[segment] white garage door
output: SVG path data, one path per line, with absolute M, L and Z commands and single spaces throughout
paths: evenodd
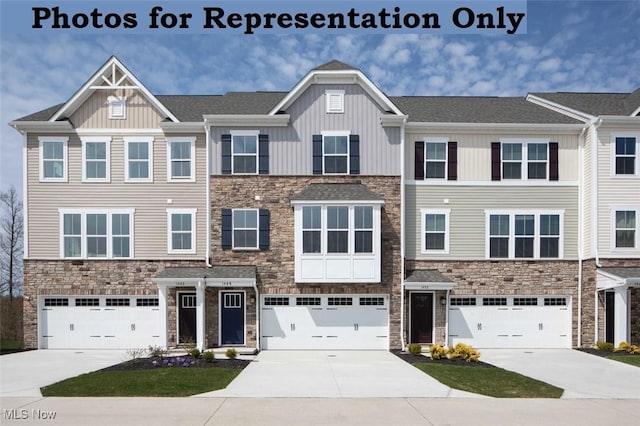
M 454 345 L 459 342 L 467 343 L 477 348 L 571 348 L 571 310 L 569 297 L 507 297 L 495 296 L 493 297 L 452 297 L 450 301 L 449 318 L 449 344 Z
M 41 297 L 39 321 L 40 347 L 52 349 L 113 349 L 144 348 L 159 344 L 160 338 L 158 297 L 60 297 Z
M 388 297 L 384 295 L 332 295 L 312 296 L 287 295 L 283 296 L 261 296 L 261 349 L 388 349 L 389 318 Z

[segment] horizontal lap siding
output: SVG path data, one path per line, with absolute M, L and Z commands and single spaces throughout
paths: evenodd
M 583 254 L 585 258 L 591 257 L 593 248 L 592 241 L 593 220 L 592 195 L 593 182 L 592 175 L 592 143 L 593 145 L 591 132 L 586 132 L 585 137 L 584 156 L 584 160 L 583 164 L 584 168 L 583 175 L 583 209 L 584 213 L 583 224 Z
M 577 259 L 578 187 L 548 188 L 544 187 L 444 186 L 406 186 L 406 255 L 408 259 L 445 259 L 468 260 L 485 259 L 485 220 L 485 209 L 510 209 L 533 210 L 543 209 L 556 210 L 564 209 L 564 259 Z M 421 217 L 420 210 L 425 208 L 440 209 L 450 209 L 450 250 L 448 255 L 421 254 Z M 448 204 L 444 203 L 445 198 L 449 200 Z
M 167 183 L 167 145 L 165 136 L 156 136 L 154 143 L 154 183 L 124 183 L 124 144 L 120 135 L 111 139 L 111 183 L 82 183 L 82 153 L 80 140 L 77 135 L 70 135 L 68 155 L 69 179 L 68 183 L 39 183 L 39 152 L 38 135 L 28 135 L 28 218 L 29 258 L 58 258 L 60 253 L 58 208 L 135 208 L 134 241 L 134 253 L 136 258 L 201 258 L 205 257 L 206 233 L 206 151 L 204 135 L 198 135 L 196 143 L 196 183 Z M 197 208 L 196 255 L 167 255 L 167 208 Z

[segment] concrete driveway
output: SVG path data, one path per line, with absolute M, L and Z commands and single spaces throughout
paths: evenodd
M 451 389 L 444 385 L 387 351 L 262 351 L 256 358 L 226 389 L 202 394 L 197 396 L 224 397 L 310 397 L 333 398 L 401 397 L 481 397 L 477 395 Z
M 481 361 L 540 380 L 566 390 L 561 398 L 595 398 L 636 399 L 640 398 L 640 368 L 578 351 L 569 349 L 483 349 L 481 353 Z
M 0 356 L 0 396 L 42 396 L 39 388 L 75 376 L 100 369 L 127 360 L 126 351 L 122 350 L 35 350 Z

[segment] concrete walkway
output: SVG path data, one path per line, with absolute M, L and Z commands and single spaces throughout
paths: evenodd
M 563 398 L 640 398 L 640 368 L 571 349 L 483 349 L 481 353 L 481 360 L 490 364 L 534 378 L 564 389 Z
M 483 398 L 482 396 L 454 390 L 444 385 L 387 351 L 263 351 L 256 358 L 226 389 L 207 393 L 198 396 L 223 397 L 294 397 L 349 398 L 393 397 L 470 397 Z

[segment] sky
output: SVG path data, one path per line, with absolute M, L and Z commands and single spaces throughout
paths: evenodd
M 112 55 L 116 55 L 153 94 L 223 94 L 229 91 L 285 91 L 290 89 L 311 69 L 334 58 L 360 68 L 386 95 L 523 96 L 530 92 L 555 91 L 606 92 L 630 92 L 640 87 L 640 1 L 560 1 L 527 1 L 527 33 L 482 35 L 442 34 L 425 31 L 408 34 L 325 34 L 313 33 L 270 35 L 202 34 L 78 34 L 71 30 L 45 34 L 35 31 L 17 34 L 0 32 L 0 191 L 13 185 L 22 193 L 22 136 L 6 124 L 13 120 L 67 100 Z

